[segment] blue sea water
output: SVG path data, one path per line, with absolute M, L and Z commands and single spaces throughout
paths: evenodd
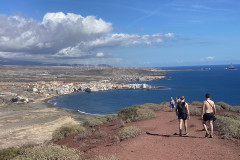
M 60 97 L 49 100 L 49 103 L 53 104 L 57 107 L 69 110 L 76 110 L 82 113 L 96 115 L 103 115 L 107 114 L 116 113 L 122 108 L 128 107 L 134 105 L 138 105 L 146 103 L 159 103 L 169 101 L 171 97 L 175 97 L 184 95 L 186 97 L 186 101 L 190 103 L 193 101 L 203 101 L 206 93 L 210 93 L 212 101 L 218 102 L 222 101 L 234 106 L 240 105 L 240 70 L 231 70 L 223 69 L 229 66 L 197 66 L 192 67 L 182 67 L 162 68 L 160 69 L 173 70 L 178 70 L 176 71 L 168 71 L 167 79 L 163 80 L 154 81 L 148 82 L 143 82 L 155 86 L 164 86 L 166 89 L 152 90 L 116 90 L 100 92 L 90 93 L 79 93 Z M 236 65 L 235 68 L 240 68 L 240 65 Z

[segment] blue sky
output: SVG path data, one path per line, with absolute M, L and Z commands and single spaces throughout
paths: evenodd
M 56 62 L 72 64 L 108 64 L 121 67 L 145 67 L 168 66 L 203 65 L 228 64 L 240 64 L 240 1 L 236 0 L 123 0 L 119 1 L 111 0 L 8 0 L 1 0 L 0 5 L 0 58 L 47 62 Z

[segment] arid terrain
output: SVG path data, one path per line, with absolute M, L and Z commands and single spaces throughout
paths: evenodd
M 136 126 L 142 130 L 142 134 L 135 138 L 124 140 L 118 143 L 110 140 L 108 136 L 96 139 L 96 133 L 103 132 L 107 133 L 109 135 L 117 135 L 119 130 L 119 121 L 116 121 L 99 126 L 94 129 L 93 133 L 89 138 L 82 141 L 76 140 L 77 134 L 65 138 L 57 142 L 57 144 L 64 145 L 69 147 L 76 148 L 84 152 L 84 158 L 88 159 L 100 154 L 105 157 L 115 157 L 115 159 L 124 160 L 145 160 L 149 159 L 154 160 L 166 160 L 164 159 L 172 160 L 179 159 L 190 160 L 201 159 L 199 160 L 213 159 L 226 160 L 224 159 L 235 160 L 240 160 L 240 140 L 233 139 L 235 140 L 222 139 L 218 132 L 215 133 L 213 138 L 205 138 L 205 133 L 202 126 L 201 120 L 199 116 L 191 116 L 188 125 L 190 134 L 179 137 L 178 132 L 178 120 L 175 112 L 169 112 L 169 108 L 165 108 L 162 110 L 157 112 L 157 117 L 147 120 L 136 122 L 127 123 L 126 126 Z M 190 108 L 198 107 L 190 105 Z
M 108 79 L 112 83 L 131 81 L 135 81 L 139 78 L 146 76 L 165 75 L 166 73 L 158 71 L 154 71 L 142 69 L 128 69 L 106 68 L 96 67 L 98 68 L 59 66 L 0 66 L 0 149 L 14 146 L 17 147 L 29 143 L 36 144 L 40 144 L 45 142 L 51 140 L 53 131 L 58 128 L 64 125 L 81 123 L 78 119 L 86 119 L 90 116 L 81 115 L 56 108 L 45 102 L 50 98 L 56 96 L 62 96 L 52 89 L 44 88 L 44 91 L 33 92 L 33 84 L 37 83 L 40 88 L 43 88 L 42 84 L 49 82 L 56 82 L 60 84 L 55 89 L 59 89 L 66 80 L 69 83 L 87 83 L 93 81 L 95 82 Z M 18 97 L 27 97 L 28 102 L 25 101 L 11 102 Z M 55 93 L 51 95 L 48 93 Z

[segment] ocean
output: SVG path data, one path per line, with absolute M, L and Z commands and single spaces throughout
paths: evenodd
M 176 97 L 184 95 L 188 103 L 192 103 L 194 101 L 205 101 L 205 93 L 210 93 L 212 101 L 218 102 L 222 101 L 234 106 L 238 106 L 240 105 L 240 65 L 233 65 L 239 69 L 235 70 L 228 70 L 226 65 L 218 66 L 203 66 L 173 67 L 157 68 L 167 70 L 168 75 L 166 79 L 162 80 L 146 82 L 141 82 L 154 86 L 164 86 L 164 89 L 152 90 L 116 90 L 106 91 L 91 93 L 78 93 L 70 95 L 58 97 L 50 100 L 48 102 L 60 108 L 67 110 L 71 110 L 78 111 L 81 113 L 93 115 L 104 115 L 109 114 L 116 113 L 122 108 L 129 107 L 133 105 L 140 105 L 146 103 L 154 103 L 169 102 L 171 97 Z

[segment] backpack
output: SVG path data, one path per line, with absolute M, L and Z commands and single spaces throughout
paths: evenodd
M 180 115 L 183 114 L 187 114 L 187 108 L 185 106 L 185 102 L 178 102 L 177 106 L 178 112 Z

